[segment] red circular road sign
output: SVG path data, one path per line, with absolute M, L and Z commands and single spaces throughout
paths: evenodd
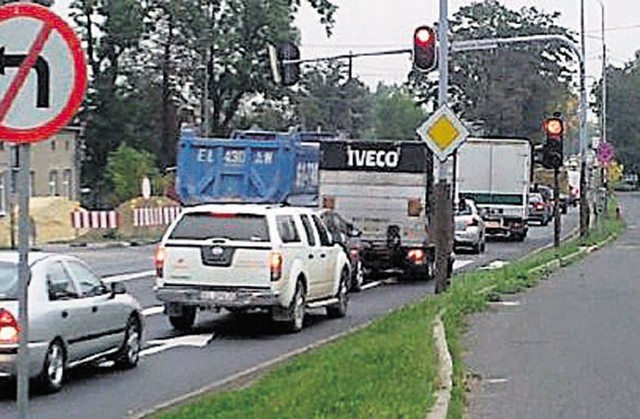
M 80 42 L 73 30 L 63 19 L 43 6 L 26 3 L 15 3 L 0 7 L 0 140 L 17 143 L 29 143 L 47 139 L 62 129 L 70 121 L 83 101 L 87 84 L 87 67 L 85 55 Z

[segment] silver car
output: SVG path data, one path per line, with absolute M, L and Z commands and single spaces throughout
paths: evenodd
M 29 376 L 35 378 L 46 393 L 61 390 L 68 368 L 96 361 L 108 359 L 115 361 L 116 367 L 131 368 L 138 364 L 143 328 L 143 318 L 140 305 L 133 297 L 127 294 L 122 283 L 115 283 L 109 287 L 77 257 L 49 253 L 31 252 L 28 257 L 31 276 L 28 291 L 29 339 Z M 2 251 L 0 255 L 0 378 L 11 378 L 17 375 L 17 357 L 20 327 L 18 323 L 18 253 L 14 251 Z
M 486 244 L 485 223 L 479 213 L 474 201 L 469 199 L 464 199 L 458 206 L 455 212 L 454 219 L 455 225 L 454 248 L 457 249 L 464 247 L 469 247 L 476 253 L 481 253 L 485 251 Z

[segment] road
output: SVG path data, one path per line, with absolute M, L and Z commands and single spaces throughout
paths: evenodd
M 382 284 L 351 296 L 348 316 L 342 319 L 327 320 L 323 311 L 312 311 L 302 333 L 292 335 L 282 334 L 273 328 L 267 317 L 258 315 L 240 316 L 223 313 L 205 313 L 199 315 L 195 328 L 187 334 L 180 334 L 172 330 L 152 292 L 153 279 L 151 274 L 153 246 L 99 249 L 83 248 L 53 248 L 48 250 L 69 252 L 86 260 L 100 275 L 122 279 L 142 271 L 144 276 L 126 281 L 127 289 L 140 300 L 147 314 L 144 355 L 137 369 L 126 371 L 116 371 L 104 366 L 88 367 L 70 372 L 72 377 L 60 393 L 45 396 L 34 394 L 30 401 L 31 418 L 88 418 L 97 419 L 122 418 L 147 409 L 264 363 L 283 355 L 366 323 L 389 312 L 433 293 L 433 282 Z M 491 242 L 483 255 L 458 255 L 457 271 L 473 269 L 498 260 L 505 261 L 521 257 L 533 250 L 552 243 L 552 226 L 530 228 L 530 235 L 523 243 Z M 17 416 L 15 402 L 9 387 L 0 387 L 0 418 Z M 577 210 L 572 210 L 565 218 L 565 234 L 577 226 Z
M 590 255 L 578 264 L 557 271 L 535 289 L 509 299 L 511 304 L 494 306 L 491 310 L 474 316 L 465 339 L 467 367 L 472 372 L 469 417 L 474 419 L 487 418 L 496 419 L 618 418 L 640 418 L 640 359 L 638 352 L 640 337 L 638 331 L 640 284 L 637 273 L 640 269 L 640 194 L 623 194 L 620 198 L 628 230 L 612 244 Z

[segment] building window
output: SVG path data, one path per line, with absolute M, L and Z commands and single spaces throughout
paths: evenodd
M 31 170 L 30 173 L 29 193 L 30 196 L 35 196 L 35 171 Z
M 49 196 L 57 196 L 59 195 L 58 186 L 58 172 L 55 170 L 51 170 L 49 174 Z
M 70 150 L 70 142 L 71 141 L 67 140 L 65 142 L 65 150 L 68 151 Z
M 6 214 L 6 206 L 5 208 L 7 198 L 5 184 L 5 174 L 4 172 L 0 172 L 0 216 Z
M 5 149 L 4 145 L 4 141 L 0 141 L 0 151 L 3 151 Z
M 63 191 L 65 195 L 69 200 L 73 199 L 73 190 L 72 173 L 71 169 L 65 169 L 63 173 Z
M 54 151 L 56 150 L 56 140 L 51 140 L 50 145 L 51 143 L 51 150 Z

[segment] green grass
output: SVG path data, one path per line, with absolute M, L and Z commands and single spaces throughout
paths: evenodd
M 456 276 L 447 292 L 437 297 L 426 296 L 422 301 L 389 314 L 363 330 L 293 359 L 268 373 L 247 388 L 227 390 L 200 396 L 174 408 L 153 414 L 157 418 L 418 418 L 423 418 L 434 402 L 434 390 L 438 387 L 437 358 L 432 333 L 434 319 L 442 310 L 454 367 L 452 397 L 448 414 L 448 418 L 463 418 L 467 385 L 461 338 L 465 331 L 467 315 L 485 309 L 488 301 L 500 299 L 502 295 L 519 292 L 535 285 L 547 275 L 547 271 L 541 270 L 531 273 L 531 269 L 577 252 L 579 247 L 592 244 L 621 231 L 622 223 L 615 220 L 615 202 L 613 202 L 610 217 L 586 240 L 575 239 L 562 245 L 559 249 L 549 249 L 492 271 L 478 271 Z
M 437 364 L 432 335 L 432 321 L 435 316 L 435 306 L 431 304 L 416 304 L 392 313 L 364 330 L 302 356 L 296 358 L 276 370 L 269 373 L 251 387 L 240 390 L 223 392 L 213 396 L 207 395 L 173 410 L 159 414 L 160 418 L 363 418 L 415 418 L 422 417 L 432 403 Z

